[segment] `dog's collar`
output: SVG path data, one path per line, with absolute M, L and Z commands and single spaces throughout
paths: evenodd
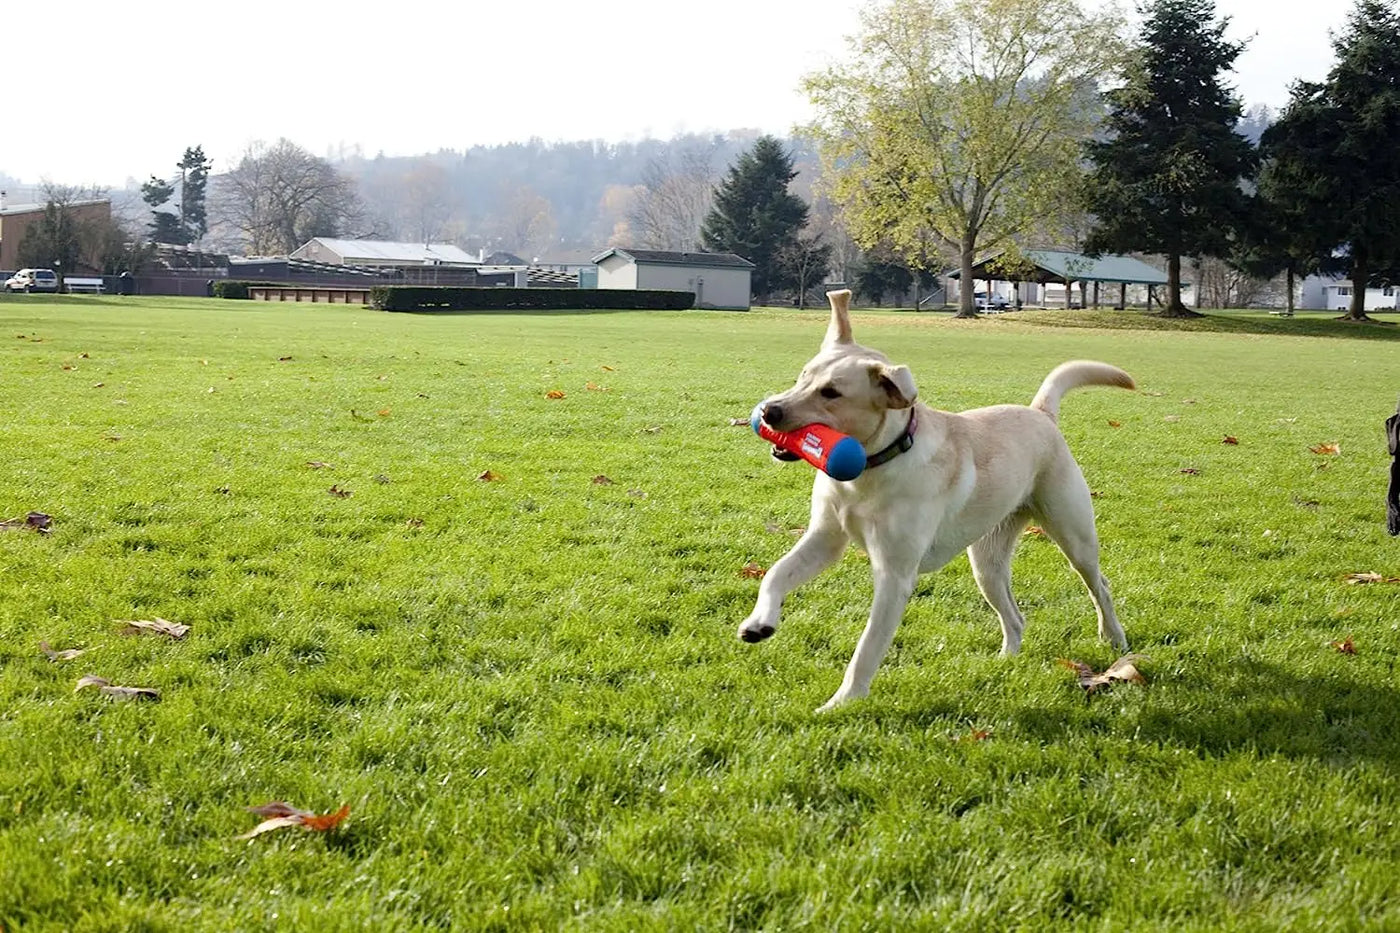
M 867 457 L 866 464 L 867 468 L 878 466 L 888 462 L 912 447 L 917 427 L 917 419 L 915 411 L 911 408 L 910 418 L 904 433 L 892 443 L 880 451 Z

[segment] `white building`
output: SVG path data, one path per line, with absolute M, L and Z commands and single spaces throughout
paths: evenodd
M 1353 295 L 1353 285 L 1351 280 L 1316 275 L 1305 277 L 1301 283 L 1298 307 L 1302 309 L 1333 310 L 1345 311 L 1350 308 Z M 1397 289 L 1393 286 L 1366 288 L 1365 311 L 1392 310 L 1397 308 Z
M 480 264 L 477 259 L 452 244 L 431 244 L 315 237 L 292 252 L 289 258 L 338 265 L 349 265 L 361 267 L 388 266 L 394 267 L 425 266 L 474 267 Z
M 597 287 L 601 289 L 655 289 L 689 291 L 695 294 L 695 308 L 747 310 L 751 307 L 751 275 L 754 264 L 734 254 L 722 253 L 692 253 L 611 248 L 592 258 L 598 272 Z

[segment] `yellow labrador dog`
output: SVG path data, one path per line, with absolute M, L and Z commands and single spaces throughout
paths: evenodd
M 874 598 L 868 621 L 839 688 L 820 711 L 866 696 L 877 668 L 889 648 L 919 574 L 937 570 L 966 548 L 979 590 L 1001 619 L 1004 656 L 1018 652 L 1025 621 L 1010 591 L 1011 558 L 1019 536 L 1032 519 L 1057 543 L 1087 586 L 1097 611 L 1099 635 L 1123 650 L 1128 643 L 1113 609 L 1108 583 L 1099 571 L 1099 551 L 1090 491 L 1057 426 L 1058 407 L 1065 392 L 1087 384 L 1135 388 L 1128 373 L 1102 362 L 1067 362 L 1049 373 L 1029 406 L 1000 405 L 951 414 L 917 402 L 917 389 L 910 370 L 853 341 L 849 313 L 850 290 L 828 292 L 833 315 L 821 350 L 806 366 L 794 387 L 763 402 L 760 417 L 776 430 L 789 431 L 813 422 L 826 425 L 860 440 L 868 455 L 866 470 L 845 483 L 816 473 L 808 531 L 763 577 L 755 608 L 737 630 L 741 640 L 761 642 L 775 632 L 785 596 L 838 559 L 852 540 L 868 552 L 874 580 Z

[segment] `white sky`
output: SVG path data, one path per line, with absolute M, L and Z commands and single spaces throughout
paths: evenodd
M 844 56 L 862 0 L 604 0 L 586 3 L 566 0 L 402 0 L 393 4 L 252 0 L 211 7 L 183 0 L 56 0 L 34 9 L 45 25 L 22 33 L 55 41 L 21 41 L 17 33 L 4 42 L 6 116 L 0 123 L 0 171 L 23 181 L 121 186 L 127 179 L 169 174 L 186 146 L 201 144 L 221 172 L 253 141 L 286 137 L 319 155 L 358 144 L 365 154 L 403 155 L 527 139 L 561 140 L 667 138 L 678 132 L 754 128 L 785 134 L 810 115 L 798 81 L 830 55 Z M 1332 61 L 1328 32 L 1342 26 L 1350 3 L 1342 0 L 1217 0 L 1218 13 L 1232 18 L 1231 37 L 1250 40 L 1233 79 L 1246 104 L 1283 105 L 1290 80 L 1323 78 Z

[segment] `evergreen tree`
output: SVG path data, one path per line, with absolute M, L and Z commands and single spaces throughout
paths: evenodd
M 162 208 L 172 200 L 176 190 L 175 186 L 153 175 L 141 188 L 143 201 L 152 209 L 152 220 L 149 225 L 150 238 L 153 242 L 182 245 L 186 243 L 178 215 Z
M 798 252 L 797 241 L 799 232 L 807 221 L 808 209 L 802 200 L 788 191 L 788 185 L 796 175 L 791 157 L 776 137 L 764 135 L 757 140 L 752 148 L 740 156 L 715 191 L 713 206 L 702 227 L 701 240 L 706 250 L 734 253 L 754 263 L 752 289 L 755 295 L 762 296 L 792 286 L 794 278 L 789 257 Z
M 1180 300 L 1182 256 L 1228 256 L 1248 208 L 1240 181 L 1252 171 L 1253 147 L 1234 130 L 1242 115 L 1241 101 L 1220 79 L 1231 68 L 1243 45 L 1224 39 L 1227 20 L 1216 21 L 1213 0 L 1149 0 L 1137 55 L 1129 66 L 1122 86 L 1107 93 L 1110 111 L 1105 123 L 1106 137 L 1086 144 L 1092 168 L 1085 190 L 1087 206 L 1096 216 L 1084 248 L 1091 253 L 1136 251 L 1166 255 L 1168 266 L 1167 316 L 1195 316 Z
M 205 157 L 201 145 L 186 149 L 181 160 L 177 165 L 181 172 L 180 217 L 186 243 L 197 243 L 207 232 L 206 190 L 208 177 L 213 163 Z
M 1293 245 L 1295 251 L 1327 271 L 1346 272 L 1352 283 L 1352 301 L 1345 319 L 1364 320 L 1366 286 L 1400 281 L 1400 150 L 1395 137 L 1400 124 L 1400 12 L 1382 0 L 1358 0 L 1348 19 L 1347 27 L 1334 41 L 1337 61 L 1324 83 L 1296 83 L 1284 115 L 1262 138 L 1268 160 L 1263 178 L 1266 189 L 1288 208 L 1281 237 Z

